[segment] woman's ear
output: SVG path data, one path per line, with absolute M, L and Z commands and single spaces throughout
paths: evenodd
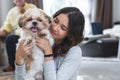
M 23 17 L 20 17 L 18 23 L 20 28 L 21 27 L 22 29 L 23 23 Z

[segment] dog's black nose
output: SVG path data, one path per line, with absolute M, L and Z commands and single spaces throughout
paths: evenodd
M 32 23 L 35 27 L 37 24 L 37 22 L 32 22 Z

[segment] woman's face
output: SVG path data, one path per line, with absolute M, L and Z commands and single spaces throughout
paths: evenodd
M 61 14 L 57 16 L 52 20 L 50 28 L 50 32 L 55 41 L 56 43 L 56 41 L 59 42 L 61 41 L 67 36 L 68 32 L 68 26 L 69 20 L 67 15 L 65 14 Z

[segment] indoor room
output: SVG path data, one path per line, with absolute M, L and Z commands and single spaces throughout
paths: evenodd
M 54 16 L 55 12 L 65 7 L 75 7 L 80 10 L 83 14 L 85 22 L 84 27 L 83 36 L 84 36 L 83 40 L 79 43 L 77 44 L 81 49 L 82 53 L 80 59 L 80 66 L 77 74 L 77 79 L 73 79 L 71 78 L 67 80 L 120 80 L 120 54 L 120 11 L 119 9 L 120 5 L 120 0 L 25 0 L 25 3 L 33 4 L 34 5 L 30 7 L 35 7 L 42 9 L 45 13 L 46 15 L 50 17 L 50 21 L 51 20 L 57 19 Z M 18 15 L 13 15 L 13 17 L 16 18 L 8 21 L 13 23 L 11 24 L 13 25 L 9 24 L 10 25 L 14 27 L 13 29 L 10 26 L 11 30 L 11 31 L 7 29 L 9 31 L 4 35 L 6 36 L 0 34 L 0 80 L 15 80 L 15 70 L 8 71 L 4 71 L 4 68 L 10 63 L 9 59 L 10 59 L 8 54 L 7 51 L 6 46 L 7 43 L 5 42 L 7 34 L 8 35 L 12 35 L 16 34 L 16 31 L 13 31 L 18 29 L 17 28 L 17 26 L 22 26 L 19 24 L 19 20 L 17 17 L 19 16 L 20 19 L 21 14 L 23 14 L 24 14 L 25 10 L 22 10 L 24 11 L 19 13 L 22 13 Z M 6 24 L 5 21 L 7 21 L 9 17 L 7 16 L 10 15 L 10 11 L 16 6 L 14 2 L 14 0 L 0 0 L 0 25 L 1 31 L 4 24 Z M 56 80 L 64 80 L 61 78 L 59 79 L 53 79 Z M 65 26 L 65 31 L 68 27 Z M 15 57 L 15 53 L 13 58 L 12 56 L 13 60 Z M 43 36 L 47 34 L 44 34 L 40 36 Z M 37 13 L 34 12 L 36 16 Z M 60 22 L 65 22 L 64 20 Z M 19 42 L 16 42 L 16 46 L 17 44 Z M 7 47 L 8 49 L 10 46 Z M 69 13 L 72 14 L 72 13 L 73 12 Z M 68 68 L 70 67 L 68 66 L 67 66 Z M 53 55 L 48 55 L 51 56 Z M 14 21 L 15 19 L 15 23 Z

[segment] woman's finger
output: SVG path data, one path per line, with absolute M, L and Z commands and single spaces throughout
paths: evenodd
M 23 48 L 25 52 L 25 54 L 29 54 L 32 50 L 33 46 L 31 42 L 30 44 L 25 45 Z
M 24 44 L 24 43 L 26 39 L 22 39 L 19 44 Z

